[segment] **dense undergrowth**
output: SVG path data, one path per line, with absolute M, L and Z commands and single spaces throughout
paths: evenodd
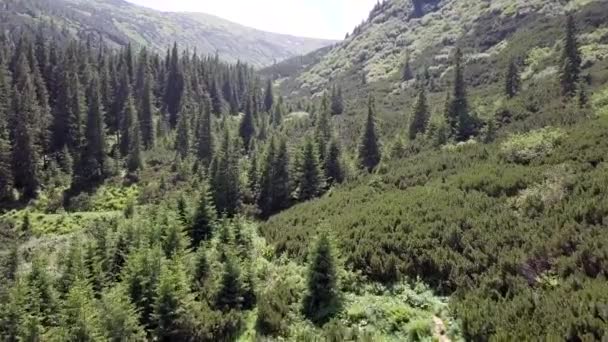
M 379 281 L 388 282 L 398 280 L 399 276 L 420 277 L 444 294 L 453 294 L 451 310 L 461 319 L 466 340 L 507 339 L 525 339 L 530 336 L 542 336 L 548 339 L 599 340 L 607 336 L 607 318 L 608 232 L 605 228 L 608 215 L 608 169 L 605 152 L 608 148 L 608 117 L 602 116 L 561 130 L 548 129 L 525 135 L 513 135 L 490 145 L 474 143 L 422 154 L 388 163 L 374 175 L 334 190 L 322 199 L 300 205 L 271 219 L 262 226 L 262 232 L 278 253 L 306 260 L 308 240 L 322 228 L 333 233 L 343 253 L 347 265 Z

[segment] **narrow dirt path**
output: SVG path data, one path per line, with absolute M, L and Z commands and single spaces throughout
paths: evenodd
M 445 324 L 443 320 L 437 316 L 433 316 L 433 334 L 436 339 L 440 342 L 451 342 L 450 338 L 446 335 L 447 331 Z

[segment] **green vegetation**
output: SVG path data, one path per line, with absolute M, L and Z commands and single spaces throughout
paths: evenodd
M 0 38 L 0 275 L 0 340 L 115 341 L 402 341 L 605 340 L 608 336 L 608 233 L 606 229 L 608 176 L 608 61 L 605 57 L 606 2 L 589 0 L 549 5 L 546 0 L 514 1 L 390 0 L 377 3 L 366 21 L 337 46 L 259 72 L 245 63 L 228 64 L 217 56 L 204 56 L 177 44 L 160 54 L 146 36 L 172 27 L 139 29 L 155 11 L 143 11 L 136 26 L 118 15 L 100 36 L 113 35 L 105 44 L 75 28 L 99 24 L 114 3 L 43 4 L 30 0 L 5 6 L 8 13 L 28 13 L 2 22 L 8 28 Z M 73 13 L 55 26 L 40 24 L 58 13 Z M 100 9 L 83 24 L 91 8 Z M 119 14 L 134 8 L 126 4 Z

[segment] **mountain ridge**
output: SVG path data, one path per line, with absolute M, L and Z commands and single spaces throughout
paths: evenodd
M 184 12 L 164 12 L 133 4 L 123 0 L 59 0 L 51 2 L 40 0 L 11 0 L 6 2 L 2 13 L 4 30 L 13 30 L 23 24 L 32 26 L 41 23 L 58 26 L 80 38 L 100 39 L 94 35 L 101 36 L 109 45 L 122 46 L 129 42 L 139 46 L 147 46 L 157 51 L 163 51 L 174 41 L 180 45 L 195 49 L 202 54 L 217 54 L 228 62 L 244 61 L 258 67 L 267 66 L 282 60 L 309 52 L 334 43 L 336 41 L 313 38 L 308 38 L 268 32 L 244 26 L 206 13 Z

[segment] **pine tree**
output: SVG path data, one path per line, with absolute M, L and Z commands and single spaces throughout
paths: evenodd
M 177 44 L 175 43 L 171 52 L 170 57 L 167 62 L 168 63 L 167 78 L 164 96 L 164 107 L 169 115 L 168 121 L 171 127 L 176 127 L 179 119 L 185 87 L 184 77 L 181 66 Z
M 122 137 L 120 135 L 124 133 L 125 111 L 128 107 L 128 101 L 131 94 L 131 85 L 126 65 L 123 64 L 119 70 L 116 76 L 113 99 L 112 108 L 107 117 L 108 128 L 110 133 L 116 133 L 119 142 L 121 142 Z M 121 143 L 121 152 L 127 152 L 122 150 L 123 147 Z
M 154 126 L 154 104 L 152 103 L 153 99 L 151 79 L 148 73 L 144 77 L 142 94 L 140 116 L 141 114 L 141 133 L 142 143 L 143 147 L 147 150 L 151 149 L 154 145 L 155 141 Z
M 35 197 L 39 184 L 38 171 L 38 158 L 39 152 L 36 148 L 35 143 L 35 136 L 34 121 L 38 118 L 40 111 L 36 98 L 34 87 L 30 78 L 27 64 L 25 58 L 21 57 L 19 63 L 19 67 L 20 72 L 16 73 L 18 76 L 12 97 L 13 99 L 13 110 L 12 119 L 14 123 L 13 141 L 12 148 L 12 161 L 14 180 L 14 185 L 23 191 L 23 196 L 27 199 Z
M 212 132 L 211 127 L 211 114 L 212 110 L 210 100 L 210 98 L 205 94 L 203 101 L 203 111 L 199 123 L 198 127 L 197 156 L 200 161 L 207 167 L 209 166 L 213 157 L 214 148 L 214 144 Z
M 51 276 L 47 270 L 47 263 L 42 256 L 37 255 L 33 258 L 31 269 L 29 273 L 26 277 L 26 281 L 28 290 L 27 296 L 28 302 L 26 309 L 30 315 L 34 316 L 39 320 L 40 324 L 48 326 L 53 322 L 53 318 L 56 313 L 58 306 L 57 296 L 54 289 Z
M 577 84 L 580 78 L 581 66 L 582 60 L 577 39 L 577 30 L 574 15 L 570 14 L 567 17 L 566 28 L 566 32 L 561 60 L 560 80 L 562 92 L 562 96 L 567 97 L 572 97 L 576 95 L 577 89 Z
M 299 180 L 298 199 L 305 201 L 317 197 L 320 193 L 323 186 L 321 170 L 319 166 L 319 162 L 317 152 L 311 139 L 307 139 L 303 147 L 301 163 L 299 166 L 300 179 Z
M 322 325 L 331 319 L 341 308 L 341 300 L 338 285 L 338 277 L 331 245 L 326 235 L 322 235 L 319 239 L 314 250 L 308 272 L 307 281 L 307 292 L 303 302 L 303 312 L 306 317 L 316 324 Z
M 220 309 L 225 312 L 235 309 L 240 309 L 243 303 L 243 284 L 241 280 L 240 268 L 234 257 L 229 257 L 224 264 L 224 268 L 220 283 L 220 287 L 216 296 L 215 305 L 217 309 Z
M 199 201 L 193 219 L 189 232 L 192 245 L 195 248 L 200 246 L 201 242 L 205 241 L 211 238 L 214 230 L 216 217 L 216 210 L 209 190 L 209 186 L 205 184 L 202 188 Z
M 419 95 L 411 117 L 409 129 L 409 136 L 410 140 L 415 140 L 418 134 L 424 134 L 426 131 L 429 119 L 430 116 L 426 99 L 425 89 L 421 86 L 419 91 Z
M 509 63 L 506 74 L 505 79 L 505 93 L 508 98 L 513 98 L 519 92 L 520 88 L 520 84 L 521 80 L 520 81 L 519 71 L 515 60 L 513 58 Z
M 368 103 L 368 115 L 365 128 L 361 140 L 359 147 L 359 154 L 358 152 L 360 166 L 370 172 L 379 164 L 381 158 L 381 154 L 378 141 L 375 124 L 375 109 L 374 98 L 370 96 Z
M 412 80 L 414 77 L 411 67 L 410 60 L 410 53 L 406 51 L 406 55 L 405 62 L 403 67 L 402 76 L 402 81 L 405 82 Z
M 106 149 L 104 119 L 99 92 L 99 82 L 95 75 L 92 79 L 87 91 L 87 103 L 88 107 L 85 134 L 84 146 L 81 151 L 81 154 L 75 166 L 74 178 L 73 182 L 76 188 L 90 186 L 102 181 L 106 173 Z
M 220 90 L 217 79 L 213 79 L 211 83 L 210 90 L 210 94 L 212 106 L 212 109 L 213 113 L 219 116 L 223 111 L 223 101 L 224 103 L 223 97 Z
M 339 86 L 335 86 L 332 88 L 331 105 L 331 109 L 332 115 L 339 115 L 343 114 L 344 110 L 344 102 L 342 94 L 342 88 Z
M 60 259 L 59 267 L 61 276 L 60 276 L 57 287 L 59 292 L 66 295 L 70 290 L 78 281 L 82 281 L 87 279 L 87 272 L 85 264 L 85 258 L 82 247 L 82 240 L 74 239 L 71 243 L 66 254 Z
M 329 186 L 338 183 L 342 183 L 344 179 L 344 172 L 341 161 L 341 150 L 339 144 L 337 140 L 333 139 L 330 144 L 324 164 L 325 177 Z
M 251 200 L 256 200 L 259 189 L 259 183 L 258 160 L 258 154 L 257 149 L 253 148 L 250 152 L 250 163 L 247 175 L 248 183 L 248 189 L 251 195 Z
M 268 79 L 266 89 L 264 96 L 264 111 L 267 113 L 271 113 L 274 104 L 274 100 L 273 89 L 272 80 Z

